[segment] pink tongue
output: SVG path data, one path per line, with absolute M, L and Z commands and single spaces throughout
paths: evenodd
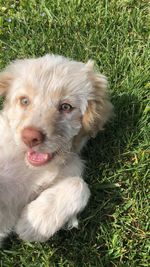
M 27 154 L 27 159 L 30 163 L 31 164 L 34 166 L 40 166 L 46 163 L 52 159 L 52 154 L 46 153 L 41 153 L 33 151 L 29 151 Z

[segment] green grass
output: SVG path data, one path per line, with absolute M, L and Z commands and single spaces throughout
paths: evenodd
M 25 243 L 14 237 L 8 239 L 4 249 L 0 251 L 0 267 L 7 267 L 51 267 L 55 266 L 64 267 L 109 267 L 113 266 L 120 267 L 141 267 L 150 266 L 150 258 L 148 258 L 150 248 L 149 223 L 150 217 L 148 199 L 150 195 L 148 176 L 149 177 L 149 132 L 148 121 L 149 113 L 150 71 L 150 54 L 149 39 L 150 25 L 148 5 L 148 1 L 140 0 L 78 0 L 16 1 L 1 0 L 0 7 L 1 12 L 0 25 L 1 40 L 0 45 L 0 68 L 5 67 L 12 59 L 43 55 L 47 53 L 62 54 L 78 60 L 86 61 L 90 58 L 94 59 L 98 69 L 108 77 L 112 101 L 114 105 L 116 115 L 113 122 L 106 127 L 106 131 L 99 134 L 95 140 L 91 140 L 83 152 L 83 156 L 87 161 L 87 166 L 84 176 L 90 187 L 92 195 L 88 206 L 80 216 L 80 225 L 79 230 L 61 231 L 46 243 L 42 244 L 36 243 Z

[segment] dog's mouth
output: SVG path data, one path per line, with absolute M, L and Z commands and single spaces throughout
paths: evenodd
M 33 166 L 42 166 L 46 164 L 52 160 L 54 156 L 54 153 L 48 153 L 38 152 L 33 150 L 29 150 L 26 155 L 26 158 L 29 163 Z

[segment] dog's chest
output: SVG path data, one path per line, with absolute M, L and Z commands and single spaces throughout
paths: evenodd
M 7 198 L 9 199 L 11 203 L 12 203 L 16 202 L 17 206 L 19 203 L 19 206 L 23 206 L 34 199 L 43 191 L 50 186 L 57 175 L 57 173 L 56 172 L 52 173 L 47 170 L 37 170 L 33 169 L 33 170 L 26 166 L 25 162 L 20 158 L 22 157 L 18 157 L 16 158 L 7 158 L 7 161 L 3 162 L 5 161 L 0 160 L 0 171 L 1 169 L 0 176 L 0 201 L 2 201 Z
M 31 176 L 31 174 L 23 165 L 18 162 L 14 160 L 10 160 L 6 163 L 5 161 L 2 165 L 2 161 L 0 164 L 0 171 L 1 169 L 0 176 L 0 200 L 6 202 L 4 201 L 7 197 L 7 200 L 11 200 L 8 202 L 12 203 L 16 202 L 18 200 L 19 205 L 23 204 L 28 200 L 30 193 L 31 189 L 35 179 L 34 175 Z

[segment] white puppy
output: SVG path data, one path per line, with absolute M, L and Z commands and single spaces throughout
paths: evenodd
M 44 241 L 48 239 L 56 232 L 67 223 L 71 226 L 76 226 L 77 222 L 76 215 L 83 210 L 88 201 L 90 194 L 87 184 L 82 180 L 83 164 L 79 156 L 79 152 L 88 139 L 95 136 L 99 130 L 102 130 L 104 125 L 109 118 L 112 112 L 112 106 L 108 99 L 106 91 L 107 82 L 104 76 L 94 72 L 91 60 L 86 64 L 70 60 L 61 56 L 47 55 L 43 57 L 35 59 L 18 60 L 8 66 L 4 71 L 0 73 L 0 95 L 5 95 L 4 107 L 0 115 L 0 241 L 7 236 L 10 231 L 15 231 L 22 239 L 32 241 Z

